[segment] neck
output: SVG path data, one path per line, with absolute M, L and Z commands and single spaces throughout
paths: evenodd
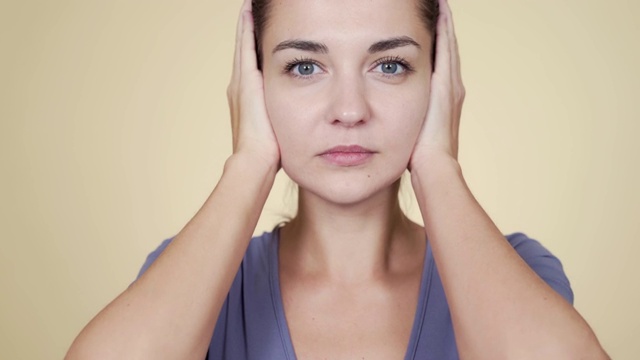
M 414 264 L 416 257 L 424 247 L 424 232 L 420 226 L 411 222 L 401 211 L 398 200 L 399 180 L 392 186 L 357 204 L 343 205 L 329 202 L 300 188 L 298 215 L 281 230 L 281 262 L 288 271 L 300 275 L 319 277 L 346 283 L 359 282 L 381 278 L 393 273 L 403 272 Z

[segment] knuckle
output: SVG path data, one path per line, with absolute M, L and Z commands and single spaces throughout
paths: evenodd
M 230 98 L 234 97 L 237 92 L 236 90 L 236 86 L 232 84 L 228 86 L 226 92 L 228 97 Z
M 460 100 L 462 100 L 464 99 L 466 95 L 466 91 L 464 87 L 462 86 L 460 86 L 456 93 L 456 98 Z

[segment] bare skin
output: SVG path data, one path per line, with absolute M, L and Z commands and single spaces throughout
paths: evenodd
M 376 42 L 405 34 L 418 41 L 421 49 L 428 49 L 431 43 L 423 23 L 417 19 L 401 29 L 397 26 L 415 13 L 414 3 L 383 0 L 368 4 L 366 14 L 362 2 L 342 3 L 338 1 L 313 2 L 285 1 L 272 3 L 269 27 L 263 37 L 264 59 L 263 69 L 266 103 L 282 153 L 283 169 L 300 185 L 298 213 L 296 219 L 282 229 L 280 249 L 280 283 L 285 313 L 296 355 L 299 359 L 346 358 L 388 359 L 403 358 L 406 352 L 415 314 L 426 246 L 424 229 L 408 220 L 401 211 L 397 200 L 398 178 L 405 170 L 426 112 L 430 68 L 429 53 L 411 45 L 373 54 L 366 51 Z M 375 160 L 362 167 L 338 168 L 326 164 L 317 154 L 332 145 L 353 143 L 369 146 L 376 151 Z M 411 60 L 416 73 L 384 77 L 376 60 L 399 54 Z M 283 73 L 282 68 L 289 60 L 307 57 L 317 62 L 316 74 L 303 79 Z M 295 49 L 276 50 L 278 45 L 291 40 L 322 42 L 328 52 L 323 54 Z
M 253 91 L 260 91 L 261 74 L 257 69 L 255 57 L 251 16 L 248 12 L 250 2 L 244 3 L 238 24 L 233 74 L 227 93 L 230 107 L 233 133 L 233 155 L 226 161 L 222 177 L 199 211 L 174 238 L 170 244 L 142 276 L 94 317 L 79 334 L 64 359 L 204 359 L 219 313 L 241 261 L 279 168 L 279 150 L 267 117 L 264 102 L 257 101 Z
M 297 356 L 303 359 L 330 358 L 402 358 L 405 354 L 415 310 L 422 258 L 425 234 L 430 240 L 450 305 L 460 357 L 474 359 L 607 358 L 591 329 L 574 308 L 535 274 L 508 243 L 469 191 L 457 161 L 459 124 L 465 92 L 460 73 L 460 62 L 451 13 L 447 1 L 441 1 L 435 72 L 427 75 L 429 106 L 408 164 L 425 225 L 423 229 L 407 221 L 398 210 L 393 187 L 382 189 L 355 203 L 337 204 L 340 198 L 318 187 L 294 166 L 288 172 L 301 186 L 300 215 L 283 232 L 281 276 L 286 315 Z M 350 44 L 342 34 L 352 34 L 356 40 L 364 23 L 342 21 L 341 14 L 348 13 L 351 3 L 333 2 L 325 8 L 283 0 L 273 7 L 273 23 L 264 40 L 265 47 L 293 37 L 322 43 L 327 49 L 322 53 L 302 54 L 320 62 L 319 70 L 302 83 L 281 80 L 268 66 L 279 61 L 278 55 L 265 55 L 265 88 L 280 98 L 289 98 L 289 90 L 302 95 L 296 100 L 304 111 L 293 124 L 301 129 L 298 135 L 322 133 L 307 118 L 332 120 L 332 124 L 352 130 L 358 126 L 362 132 L 393 116 L 376 98 L 376 85 L 354 75 L 359 69 L 344 64 L 359 64 L 355 49 L 368 47 L 366 35 Z M 426 49 L 417 27 L 395 25 L 387 27 L 389 19 L 407 3 L 394 2 L 394 9 L 376 1 L 370 7 L 386 12 L 383 18 L 371 10 L 362 15 L 373 27 L 364 31 L 394 34 L 395 30 L 416 39 Z M 295 130 L 290 131 L 280 124 L 278 107 L 286 108 L 286 119 L 296 118 L 296 107 L 268 98 L 267 103 L 277 137 L 285 139 L 280 148 L 295 148 Z M 409 89 L 413 94 L 422 92 L 421 85 L 405 80 L 393 90 Z M 350 90 L 334 98 L 323 89 L 331 89 L 334 82 Z M 293 158 L 282 162 L 287 171 L 287 163 L 314 163 L 300 155 L 304 161 Z M 352 183 L 367 184 L 353 169 Z M 334 107 L 325 113 L 322 99 Z M 320 36 L 317 29 L 323 25 L 337 33 L 324 29 Z M 405 100 L 405 106 L 412 107 L 413 102 Z M 391 97 L 385 104 L 395 106 Z M 313 164 L 307 173 L 315 174 Z M 304 15 L 312 13 L 317 21 Z M 423 58 L 411 58 L 419 64 Z M 409 121 L 407 116 L 395 121 Z M 418 71 L 411 76 L 421 78 Z M 349 190 L 360 191 L 358 185 Z M 389 286 L 395 280 L 399 286 Z
M 478 359 L 609 359 L 592 330 L 578 312 L 536 274 L 505 240 L 503 235 L 473 196 L 464 179 L 458 160 L 458 131 L 465 92 L 460 73 L 460 59 L 451 11 L 446 0 L 440 0 L 441 13 L 438 25 L 437 53 L 428 113 L 424 126 L 415 147 L 409 167 L 428 237 L 432 243 L 434 258 L 439 270 L 451 312 L 458 350 L 461 358 Z
M 415 8 L 397 0 L 378 0 L 360 24 L 350 11 L 365 9 L 357 0 L 334 1 L 335 7 L 320 7 L 311 11 L 299 1 L 282 0 L 288 7 L 274 8 L 273 18 L 299 19 L 284 23 L 284 28 L 272 27 L 264 42 L 266 50 L 293 35 L 328 43 L 329 54 L 314 53 L 322 71 L 303 80 L 283 73 L 281 64 L 295 53 L 266 52 L 264 73 L 257 68 L 250 1 L 244 2 L 238 24 L 233 76 L 228 90 L 233 136 L 233 155 L 227 160 L 223 176 L 203 206 L 141 278 L 109 304 L 81 331 L 67 354 L 67 359 L 203 359 L 217 318 L 278 170 L 282 167 L 301 186 L 299 216 L 283 229 L 279 252 L 281 287 L 286 317 L 298 359 L 379 359 L 402 358 L 406 351 L 415 312 L 427 237 L 440 273 L 450 307 L 459 354 L 463 359 L 608 359 L 592 331 L 577 311 L 535 274 L 508 243 L 469 191 L 457 160 L 459 123 L 465 91 L 461 81 L 459 56 L 450 9 L 445 0 L 440 1 L 435 72 L 431 74 L 428 51 L 432 39 L 415 15 Z M 416 71 L 392 75 L 380 73 L 376 53 L 366 52 L 373 41 L 407 34 L 416 43 L 393 50 L 413 62 Z M 363 141 L 376 152 L 365 166 L 335 170 L 317 153 L 333 143 L 326 140 Z M 397 178 L 408 168 L 426 227 L 415 225 L 402 214 L 397 202 Z
M 426 247 L 423 228 L 406 219 L 397 221 L 383 243 L 388 248 L 376 249 L 387 256 L 371 266 L 359 262 L 365 258 L 355 255 L 360 249 L 345 250 L 337 259 L 327 255 L 333 262 L 324 263 L 316 256 L 326 250 L 313 237 L 315 233 L 322 233 L 321 228 L 309 231 L 309 225 L 304 218 L 295 220 L 281 230 L 280 263 L 280 283 L 286 317 L 296 355 L 300 359 L 345 359 L 354 358 L 377 359 L 402 359 L 407 350 L 416 310 Z M 376 227 L 369 223 L 363 224 L 361 229 L 352 221 L 344 221 L 336 226 L 342 229 L 351 228 L 354 233 L 351 243 L 356 242 L 365 227 Z M 324 218 L 334 223 L 340 219 L 340 214 L 325 214 Z M 402 215 L 386 213 L 380 215 L 392 221 Z M 384 194 L 392 197 L 396 193 Z

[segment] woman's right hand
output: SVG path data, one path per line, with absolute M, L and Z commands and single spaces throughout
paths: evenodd
M 264 96 L 262 72 L 258 68 L 254 32 L 254 27 L 251 9 L 251 0 L 245 0 L 240 11 L 237 27 L 236 42 L 233 71 L 231 81 L 227 89 L 227 94 L 230 110 L 233 141 L 233 155 L 242 154 L 263 164 L 280 169 L 280 156 L 279 147 L 270 121 L 268 117 Z

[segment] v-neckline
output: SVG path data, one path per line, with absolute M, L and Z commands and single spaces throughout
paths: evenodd
M 284 311 L 279 276 L 279 259 L 280 225 L 273 230 L 271 239 L 269 246 L 269 257 L 268 255 L 270 287 L 276 320 L 284 348 L 286 359 L 291 360 L 297 360 Z M 424 258 L 422 275 L 420 283 L 420 290 L 409 342 L 404 359 L 411 360 L 415 358 L 418 342 L 420 335 L 423 331 L 424 319 L 426 312 L 434 263 L 430 243 L 428 240 Z

